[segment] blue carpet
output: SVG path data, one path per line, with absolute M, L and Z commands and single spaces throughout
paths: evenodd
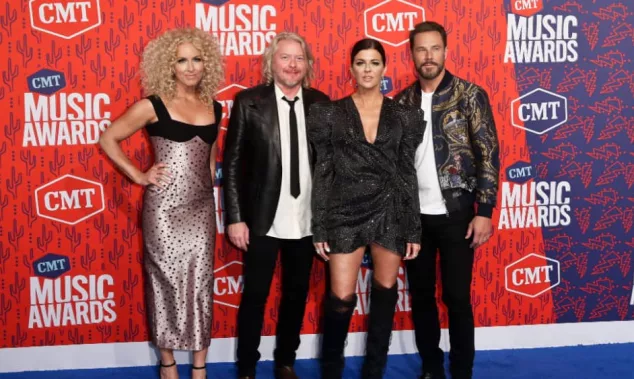
M 476 358 L 474 379 L 634 379 L 634 343 L 630 344 L 618 344 L 556 348 L 489 351 L 477 351 Z M 44 378 L 69 379 L 93 378 L 97 379 L 114 378 L 122 379 L 143 378 L 158 378 L 158 370 L 154 367 L 132 367 L 132 368 L 30 372 L 6 374 L 0 374 L 0 379 L 40 379 Z M 390 356 L 385 377 L 391 379 L 418 378 L 421 362 L 417 355 Z M 235 366 L 231 363 L 208 364 L 208 378 L 235 378 Z M 300 360 L 295 364 L 298 374 L 302 379 L 319 378 L 317 360 Z M 362 360 L 361 356 L 346 359 L 345 379 L 358 379 Z M 259 379 L 272 379 L 272 362 L 260 362 L 257 374 Z M 190 378 L 189 366 L 179 366 L 180 378 Z

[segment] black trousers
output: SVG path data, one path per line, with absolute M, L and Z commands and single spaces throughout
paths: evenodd
M 261 356 L 258 350 L 261 338 L 265 307 L 269 293 L 278 254 L 281 250 L 282 280 L 282 293 L 277 322 L 276 345 L 274 356 L 277 365 L 293 365 L 300 342 L 300 331 L 304 315 L 309 285 L 310 274 L 315 254 L 311 236 L 296 240 L 279 239 L 266 236 L 251 236 L 247 251 L 244 255 L 244 288 L 238 313 L 237 336 L 237 363 L 239 376 L 255 376 L 256 365 Z
M 422 227 L 421 252 L 417 258 L 407 262 L 409 289 L 412 299 L 412 314 L 415 330 L 416 343 L 423 362 L 423 371 L 440 374 L 443 370 L 444 354 L 439 347 L 440 337 L 440 327 L 438 309 L 435 296 L 436 284 L 436 267 L 437 251 L 440 256 L 442 291 L 442 299 L 448 310 L 450 341 L 450 369 L 453 379 L 470 379 L 472 375 L 473 360 L 475 355 L 474 338 L 474 320 L 471 302 L 471 287 L 474 250 L 469 246 L 473 238 L 465 239 L 468 227 L 474 215 L 473 209 L 455 212 L 448 215 L 421 215 Z

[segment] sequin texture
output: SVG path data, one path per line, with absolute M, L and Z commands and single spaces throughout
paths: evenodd
M 381 108 L 376 140 L 372 143 L 367 142 L 359 114 L 351 96 L 336 101 L 314 104 L 311 108 L 307 122 L 308 134 L 316 152 L 312 202 L 313 214 L 312 229 L 314 242 L 329 242 L 331 253 L 349 253 L 360 247 L 374 242 L 400 254 L 405 254 L 406 243 L 420 243 L 420 226 L 416 171 L 414 165 L 415 150 L 422 141 L 425 123 L 420 109 L 406 108 L 385 97 Z
M 209 346 L 211 335 L 213 285 L 213 255 L 215 239 L 215 209 L 210 164 L 211 145 L 217 136 L 217 125 L 203 126 L 190 125 L 171 120 L 167 111 L 159 98 L 150 98 L 160 121 L 147 127 L 155 155 L 155 161 L 166 163 L 173 177 L 171 184 L 164 191 L 150 185 L 145 192 L 142 216 L 144 245 L 145 294 L 151 341 L 158 347 L 163 348 L 197 351 Z M 215 107 L 216 115 L 220 115 L 220 104 Z

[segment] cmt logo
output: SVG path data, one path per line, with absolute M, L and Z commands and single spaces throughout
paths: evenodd
M 505 286 L 508 291 L 529 297 L 534 298 L 551 289 L 560 284 L 560 262 L 554 259 L 543 256 L 533 253 L 524 257 L 509 265 L 505 269 Z
M 518 161 L 506 169 L 506 176 L 508 181 L 515 183 L 522 184 L 527 182 L 534 177 L 534 173 L 532 165 L 528 162 Z
M 243 274 L 243 264 L 239 261 L 233 261 L 215 270 L 214 271 L 214 303 L 220 304 L 232 308 L 238 308 L 240 303 L 241 296 L 244 287 Z
M 511 11 L 516 14 L 521 15 L 519 16 L 529 17 L 543 10 L 543 0 L 509 0 L 511 4 Z
M 366 269 L 372 270 L 373 268 L 373 263 L 371 254 L 369 246 L 368 248 L 367 246 L 362 260 L 361 267 L 364 268 L 368 268 Z
M 98 27 L 101 23 L 101 14 L 99 0 L 85 0 L 79 1 L 57 0 L 30 0 L 29 5 L 31 25 L 34 29 L 66 39 L 70 39 L 91 29 Z
M 60 255 L 50 253 L 37 260 L 33 263 L 33 267 L 35 275 L 36 276 L 52 279 L 57 278 L 64 274 L 70 270 L 70 261 L 68 257 Z
M 40 187 L 35 190 L 36 204 L 37 214 L 41 217 L 71 225 L 74 225 L 91 217 L 99 213 L 105 209 L 103 184 L 68 174 Z
M 216 162 L 215 172 L 215 176 L 214 185 L 218 187 L 222 187 L 223 183 L 223 173 L 222 168 L 223 164 L 220 160 Z
M 393 85 L 392 78 L 390 77 L 384 77 L 381 82 L 380 86 L 380 90 L 383 95 L 387 95 L 389 93 L 393 91 Z
M 237 84 L 232 84 L 222 89 L 217 92 L 216 99 L 222 106 L 222 126 L 226 127 L 230 116 L 232 107 L 234 102 L 234 98 L 237 93 L 246 88 L 247 87 Z
M 45 95 L 51 95 L 62 89 L 66 86 L 65 76 L 62 72 L 46 69 L 42 69 L 27 77 L 29 91 Z
M 414 28 L 416 24 L 425 20 L 425 10 L 420 6 L 416 5 L 404 0 L 386 0 L 364 11 L 364 17 L 365 35 L 380 41 L 391 46 L 400 46 L 408 41 L 408 31 Z
M 511 102 L 511 122 L 513 126 L 530 132 L 536 134 L 541 135 L 567 122 L 568 116 L 567 100 L 564 96 L 545 90 L 541 88 L 537 88 Z

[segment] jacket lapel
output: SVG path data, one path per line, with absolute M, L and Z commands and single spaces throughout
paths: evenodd
M 281 156 L 281 143 L 279 125 L 279 119 L 275 95 L 275 91 L 273 85 L 269 85 L 264 88 L 262 95 L 255 103 L 258 112 L 264 121 L 266 119 L 266 124 L 264 127 L 266 130 L 271 142 L 275 145 L 275 149 L 279 159 Z
M 313 94 L 311 90 L 303 87 L 302 92 L 302 99 L 304 111 L 304 114 L 305 118 L 308 118 L 308 114 L 310 106 L 314 101 Z
M 264 87 L 261 97 L 255 101 L 255 106 L 262 119 L 267 121 L 266 127 L 271 142 L 275 145 L 275 149 L 281 165 L 281 141 L 278 112 L 274 86 L 272 84 Z M 312 90 L 304 88 L 302 95 L 303 99 L 304 119 L 306 123 L 310 107 L 315 101 Z M 306 141 L 308 150 L 309 161 L 312 169 L 314 164 L 313 149 L 312 145 Z
M 302 88 L 302 100 L 304 111 L 304 120 L 306 131 L 305 135 L 306 135 L 306 141 L 308 152 L 309 162 L 311 169 L 311 173 L 314 169 L 314 164 L 315 156 L 314 158 L 313 148 L 312 144 L 308 140 L 308 126 L 307 122 L 309 113 L 309 108 L 315 101 L 312 90 L 308 88 Z

